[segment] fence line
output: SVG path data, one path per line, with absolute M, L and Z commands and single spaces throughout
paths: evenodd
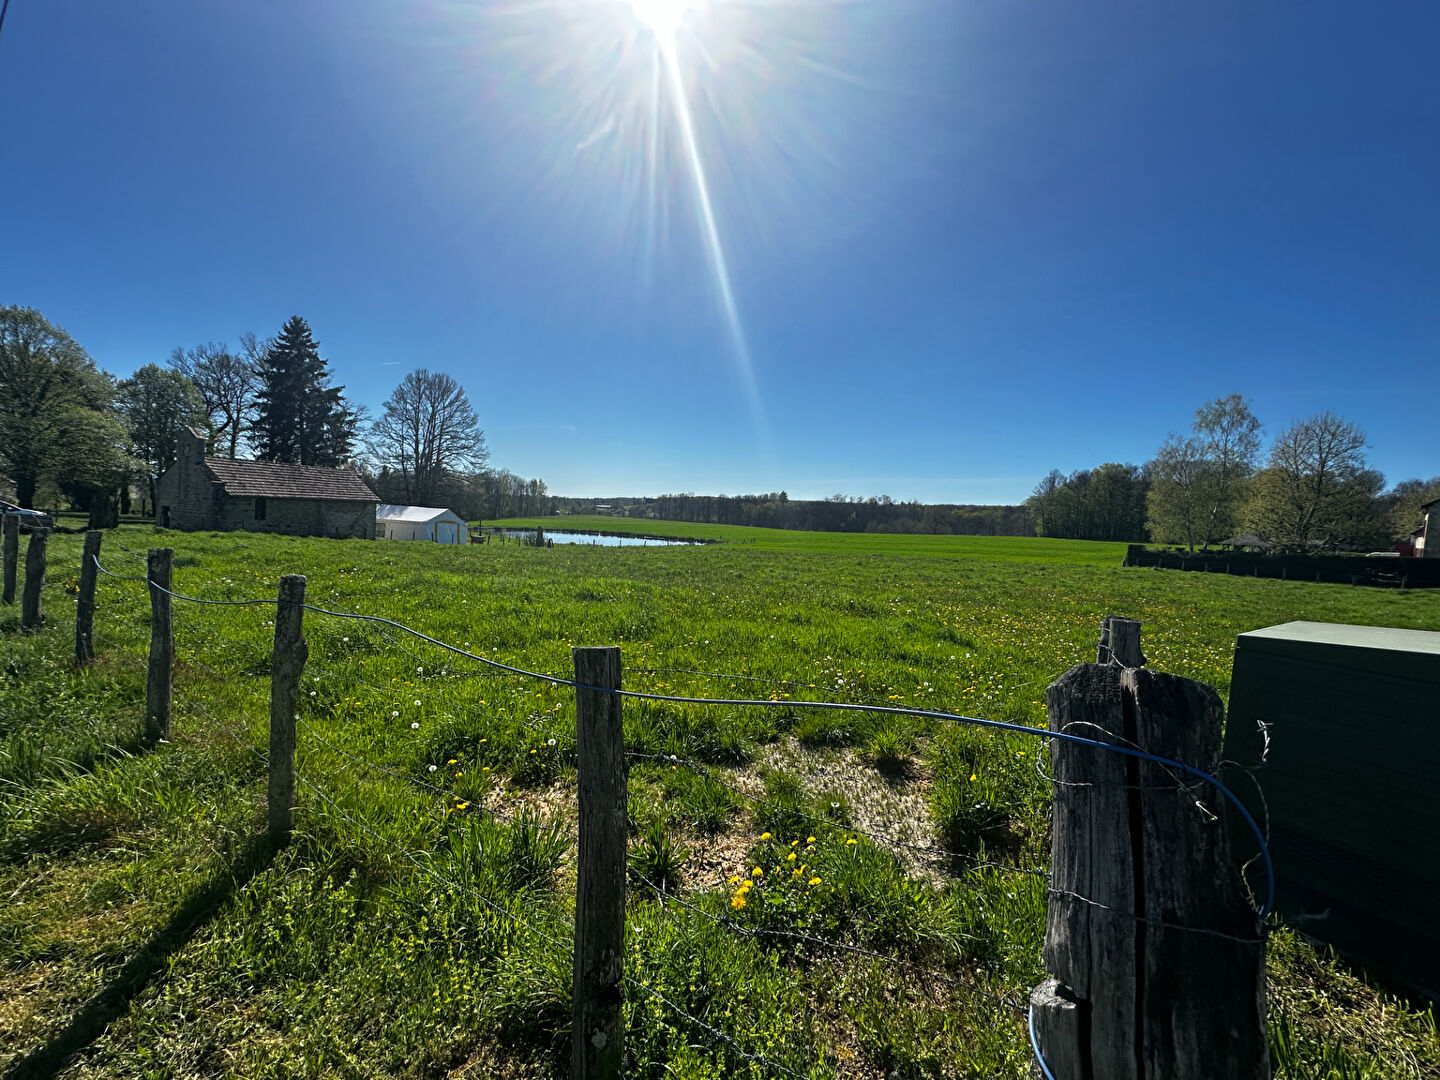
M 911 717 L 972 726 L 994 732 L 1003 740 L 1006 734 L 1033 736 L 1062 744 L 1100 748 L 1132 760 L 1157 766 L 1174 779 L 1177 791 L 1192 792 L 1201 784 L 1208 784 L 1236 809 L 1257 841 L 1266 876 L 1267 893 L 1254 912 L 1262 922 L 1260 939 L 1243 938 L 1202 927 L 1184 926 L 1125 911 L 1074 892 L 1047 885 L 1047 896 L 1083 903 L 1144 924 L 1211 935 L 1246 945 L 1264 947 L 1263 922 L 1273 905 L 1275 882 L 1266 836 L 1247 809 L 1220 779 L 1199 767 L 1146 751 L 1112 732 L 1102 730 L 1103 739 L 1086 737 L 1069 730 L 1073 723 L 1054 731 L 1021 724 L 915 707 L 831 701 L 698 697 L 591 685 L 578 679 L 532 671 L 464 649 L 386 617 L 330 609 L 310 603 L 295 602 L 293 606 L 335 619 L 359 621 L 373 627 L 394 630 L 494 670 L 572 689 L 640 700 L 705 707 L 716 706 L 830 710 Z M 973 869 L 989 868 L 1050 878 L 1045 870 L 1010 866 L 927 845 L 919 845 L 864 830 L 846 828 L 830 820 L 789 807 L 783 807 L 726 782 L 701 763 L 678 755 L 626 754 L 627 759 L 664 761 L 676 766 L 682 764 L 751 801 L 823 825 L 835 831 L 863 835 L 882 844 L 963 861 L 971 858 Z M 932 969 L 863 948 L 795 932 L 747 928 L 724 916 L 718 916 L 670 895 L 642 877 L 663 901 L 700 915 L 737 934 L 748 938 L 777 937 L 899 965 L 953 981 Z M 147 582 L 152 593 L 189 603 L 226 607 L 285 606 L 284 599 L 209 599 L 181 593 L 148 577 L 130 578 L 109 572 L 94 554 L 89 555 L 97 571 L 117 580 Z M 622 981 L 656 997 L 679 1016 L 722 1041 L 742 1057 L 799 1077 L 783 1065 L 747 1051 L 723 1033 L 688 1013 L 660 993 L 622 972 Z M 296 719 L 311 738 L 356 765 L 463 803 L 458 794 L 365 760 L 333 744 L 297 715 Z M 658 668 L 638 670 L 650 674 L 680 674 L 819 689 L 819 685 L 721 673 Z M 350 816 L 326 793 L 298 771 L 294 777 L 343 818 L 390 847 L 399 847 Z M 475 895 L 496 911 L 557 945 L 565 943 L 531 927 L 503 907 L 476 891 Z M 1035 1029 L 1034 1004 L 1030 1008 L 1030 1035 L 1038 1066 L 1046 1077 L 1054 1078 L 1041 1053 Z M 404 856 L 423 872 L 452 888 L 465 888 L 441 876 L 406 851 Z M 440 696 L 451 709 L 474 716 L 500 717 L 451 702 L 449 698 L 429 691 L 432 700 Z M 390 696 L 401 691 L 359 681 L 358 685 Z M 318 667 L 323 675 L 357 684 L 356 678 Z M 228 733 L 262 760 L 268 760 L 229 728 Z M 559 735 L 518 721 L 523 726 L 550 736 L 551 746 Z M 514 825 L 504 815 L 485 807 L 476 808 Z M 213 675 L 234 683 L 197 658 L 197 662 Z M 248 648 L 263 649 L 261 645 L 229 639 Z M 1194 804 L 1213 819 L 1209 811 L 1195 798 Z M 1194 778 L 1190 785 L 1181 780 L 1180 773 Z M 1119 786 L 1139 791 L 1133 781 Z M 426 696 L 427 692 L 407 688 L 406 693 L 412 692 Z M 561 825 L 546 826 L 563 832 Z M 227 636 L 210 630 L 217 638 Z M 385 629 L 378 631 L 390 639 Z M 1056 784 L 1066 783 L 1052 777 Z

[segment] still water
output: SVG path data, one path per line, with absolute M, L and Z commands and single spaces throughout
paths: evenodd
M 599 546 L 689 546 L 698 543 L 692 540 L 646 537 L 638 537 L 633 535 L 611 534 L 602 533 L 598 534 L 545 529 L 544 538 L 557 544 L 587 544 Z M 533 537 L 535 530 L 505 529 L 496 531 L 496 535 L 502 535 L 510 539 L 522 539 Z

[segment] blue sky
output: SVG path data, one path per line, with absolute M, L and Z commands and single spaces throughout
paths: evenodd
M 632 0 L 230 3 L 146 0 L 12 0 L 0 45 L 0 301 L 37 307 L 118 376 L 196 342 L 275 332 L 291 313 L 305 315 L 348 393 L 374 410 L 411 366 L 447 370 L 469 390 L 496 463 L 569 495 L 788 490 L 795 498 L 840 493 L 965 502 L 1019 502 L 1046 471 L 1144 459 L 1207 398 L 1243 392 L 1272 435 L 1292 420 L 1332 408 L 1368 431 L 1371 463 L 1392 479 L 1440 474 L 1434 420 L 1440 377 L 1440 98 L 1433 67 L 1440 6 L 1396 3 L 1032 3 L 1004 0 L 691 0 L 671 37 L 644 22 Z

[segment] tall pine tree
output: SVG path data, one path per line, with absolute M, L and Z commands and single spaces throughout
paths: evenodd
M 251 432 L 259 460 L 336 467 L 349 456 L 355 433 L 356 417 L 343 398 L 343 387 L 332 386 L 328 363 L 320 357 L 309 325 L 301 316 L 292 316 L 260 361 L 257 417 Z

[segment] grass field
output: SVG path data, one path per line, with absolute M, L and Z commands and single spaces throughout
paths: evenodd
M 271 609 L 177 604 L 176 721 L 167 745 L 140 745 L 148 607 L 143 584 L 100 578 L 95 667 L 78 673 L 69 665 L 80 538 L 54 536 L 45 631 L 22 639 L 12 611 L 0 616 L 0 1014 L 0 1067 L 7 1076 L 459 1077 L 564 1075 L 568 1059 L 574 815 L 573 695 L 564 688 L 498 673 L 387 628 L 308 613 L 297 835 L 279 852 L 254 842 L 262 819 Z M 923 720 L 807 711 L 626 702 L 631 770 L 632 868 L 626 956 L 626 1008 L 631 1077 L 784 1076 L 887 1077 L 1024 1077 L 1029 1054 L 1020 1004 L 1041 975 L 1044 879 L 937 854 L 936 848 L 1020 866 L 1045 865 L 1048 783 L 1037 769 L 1038 740 Z M 568 677 L 572 644 L 622 646 L 626 688 L 709 697 L 815 698 L 899 704 L 1042 724 L 1044 686 L 1072 664 L 1093 659 L 1098 620 L 1110 613 L 1141 618 L 1151 666 L 1226 687 L 1235 634 L 1297 617 L 1440 630 L 1440 595 L 1120 568 L 1123 546 L 1014 538 L 857 536 L 571 517 L 542 524 L 723 539 L 698 548 L 467 547 L 169 533 L 129 526 L 107 535 L 103 561 L 115 575 L 142 575 L 144 546 L 176 547 L 175 589 L 214 600 L 272 596 L 281 573 L 306 573 L 312 604 L 388 617 L 507 663 Z M 1321 1080 L 1428 1077 L 1440 1073 L 1435 1017 L 1380 993 L 1293 934 L 1271 936 L 1271 1026 L 1277 1076 Z M 837 951 L 793 935 L 866 950 Z

